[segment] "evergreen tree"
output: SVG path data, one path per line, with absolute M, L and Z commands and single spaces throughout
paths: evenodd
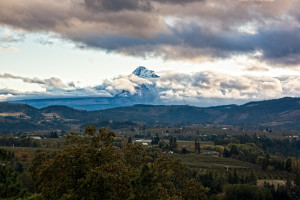
M 245 179 L 245 183 L 247 184 L 251 184 L 256 185 L 257 183 L 257 177 L 255 175 L 253 170 L 251 170 L 250 175 L 247 175 Z
M 159 143 L 160 139 L 157 133 L 156 132 L 156 136 L 152 138 L 151 144 L 153 145 L 157 145 Z
M 199 143 L 198 139 L 196 139 L 194 145 L 195 149 L 195 153 L 198 153 L 199 154 L 201 149 L 200 148 L 200 141 Z
M 286 171 L 291 172 L 292 168 L 292 159 L 291 158 L 287 158 L 285 165 L 285 167 Z
M 228 148 L 224 148 L 223 155 L 225 157 L 230 157 L 230 152 L 226 149 Z
M 154 173 L 153 170 L 148 167 L 147 164 L 143 164 L 141 167 L 138 177 L 131 181 L 131 185 L 132 193 L 133 193 L 130 198 L 132 200 L 142 200 L 140 199 L 147 200 L 160 199 L 160 195 L 158 185 L 157 178 Z
M 234 155 L 232 154 L 238 155 L 238 150 L 236 145 L 232 145 L 230 148 L 230 155 Z
M 0 166 L 0 198 L 2 199 L 11 198 L 16 199 L 20 197 L 24 197 L 26 194 L 26 190 L 23 188 L 21 183 L 18 178 L 18 174 L 12 169 L 4 165 Z
M 224 199 L 227 200 L 268 200 L 272 199 L 272 195 L 270 191 L 268 189 L 264 188 L 258 188 L 257 186 L 253 185 L 241 184 L 243 185 L 237 184 L 233 184 L 235 185 L 228 185 L 225 189 L 225 195 Z
M 172 151 L 176 151 L 177 147 L 177 142 L 176 137 L 170 136 L 169 143 L 169 150 Z
M 128 144 L 132 144 L 132 140 L 131 135 L 128 139 Z
M 187 154 L 188 152 L 186 148 L 186 146 L 183 146 L 181 150 L 182 155 L 183 154 Z
M 18 173 L 11 168 L 7 166 L 7 160 L 8 162 L 11 158 L 11 153 L 4 149 L 0 149 L 0 198 L 3 199 L 9 198 L 16 199 L 20 197 L 24 197 L 26 195 L 26 191 L 23 187 L 21 183 L 18 178 Z

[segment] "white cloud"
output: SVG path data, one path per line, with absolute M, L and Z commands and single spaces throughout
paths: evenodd
M 0 45 L 0 51 L 16 52 L 20 52 L 20 49 L 19 49 L 15 47 L 11 47 L 9 46 L 5 47 L 1 47 Z
M 56 77 L 52 77 L 48 79 L 40 79 L 36 77 L 33 78 L 18 76 L 7 73 L 3 73 L 5 74 L 0 74 L 0 78 L 9 79 L 14 79 L 21 80 L 26 83 L 30 83 L 37 84 L 41 85 L 47 88 L 48 87 L 62 88 L 73 87 L 75 86 L 73 82 L 67 84 L 65 83 L 60 79 Z
M 0 76 L 1 77 L 17 79 L 28 84 L 39 84 L 44 87 L 45 91 L 26 91 L 10 90 L 4 87 L 0 91 L 1 99 L 20 97 L 26 98 L 34 96 L 42 98 L 47 97 L 70 97 L 87 96 L 110 97 L 122 94 L 126 96 L 136 95 L 140 97 L 153 97 L 153 103 L 188 104 L 199 106 L 207 106 L 227 104 L 238 104 L 256 100 L 279 98 L 286 96 L 300 96 L 300 76 L 281 76 L 277 77 L 263 76 L 245 75 L 239 76 L 209 71 L 195 73 L 193 74 L 177 73 L 170 71 L 166 71 L 158 78 L 144 79 L 135 75 L 121 76 L 116 77 L 110 80 L 105 80 L 102 84 L 95 87 L 87 87 L 83 88 L 75 87 L 70 87 L 59 79 L 55 78 L 45 79 L 31 78 L 27 78 L 6 74 Z
M 172 72 L 168 74 L 164 74 L 161 78 L 157 79 L 156 85 L 161 89 L 161 98 L 166 99 L 172 100 L 172 98 L 181 99 L 183 98 L 187 100 L 190 98 L 202 100 L 204 98 L 208 99 L 213 98 L 222 99 L 251 100 L 260 99 L 281 97 L 283 94 L 282 84 L 278 78 L 266 77 L 259 77 L 246 75 L 244 76 L 235 76 L 213 72 L 202 72 L 191 75 L 187 74 L 177 74 Z
M 4 101 L 10 98 L 11 97 L 13 97 L 13 95 L 9 94 L 0 94 L 0 101 Z
M 288 96 L 299 97 L 300 95 L 300 77 L 298 76 L 284 76 L 279 78 L 280 82 L 281 81 L 283 89 L 283 94 L 284 96 Z
M 121 93 L 122 91 L 126 91 L 130 93 L 132 95 L 136 93 L 136 88 L 142 85 L 143 84 L 147 84 L 151 85 L 154 84 L 150 81 L 146 79 L 138 77 L 138 76 L 132 74 L 128 76 L 120 76 L 112 79 L 111 81 L 107 80 L 104 81 L 103 84 L 105 87 L 104 89 L 113 95 L 115 95 Z

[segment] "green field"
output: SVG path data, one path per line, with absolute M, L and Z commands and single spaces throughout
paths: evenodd
M 228 172 L 232 172 L 236 169 L 239 174 L 243 174 L 253 170 L 255 175 L 259 181 L 260 179 L 273 180 L 286 180 L 289 178 L 294 178 L 295 175 L 286 171 L 272 170 L 262 170 L 261 166 L 259 165 L 241 161 L 235 159 L 209 155 L 193 154 L 169 154 L 169 156 L 173 158 L 177 158 L 181 159 L 182 163 L 188 166 L 192 169 L 203 171 L 203 172 L 208 171 L 218 172 L 222 176 L 226 177 L 227 171 L 227 165 L 228 167 Z
M 229 169 L 236 168 L 245 168 L 258 169 L 262 168 L 260 166 L 230 158 L 221 157 L 217 156 L 196 154 L 170 154 L 171 157 L 175 157 L 181 159 L 183 163 L 192 168 L 223 168 L 225 169 L 229 165 Z

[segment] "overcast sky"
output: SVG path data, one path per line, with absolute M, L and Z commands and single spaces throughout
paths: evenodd
M 157 0 L 6 0 L 0 0 L 0 100 L 69 96 L 113 96 L 112 88 L 118 87 L 135 94 L 135 88 L 143 84 L 150 84 L 160 89 L 157 94 L 161 99 L 173 101 L 185 99 L 186 101 L 197 102 L 212 99 L 221 104 L 225 102 L 237 103 L 243 101 L 258 100 L 300 95 L 300 0 Z M 141 64 L 154 71 L 161 77 L 154 80 L 142 80 L 128 75 Z

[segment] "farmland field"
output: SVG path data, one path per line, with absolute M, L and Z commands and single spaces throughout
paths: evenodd
M 185 164 L 192 168 L 225 168 L 229 165 L 229 168 L 246 168 L 257 169 L 262 168 L 258 165 L 256 165 L 249 163 L 240 161 L 235 159 L 216 156 L 196 154 L 173 154 L 172 157 L 180 158 L 184 164 Z

